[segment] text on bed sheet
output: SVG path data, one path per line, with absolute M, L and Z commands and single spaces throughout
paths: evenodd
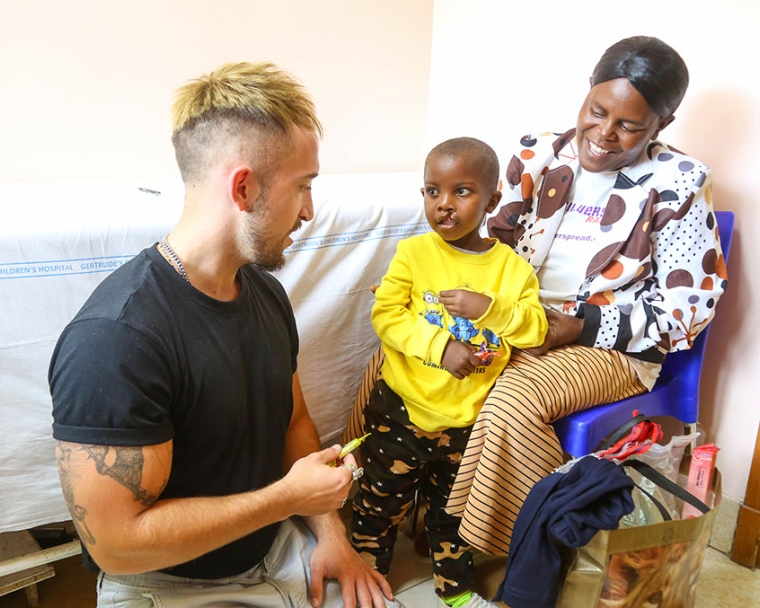
M 110 272 L 121 266 L 134 256 L 130 255 L 97 258 L 16 263 L 0 263 L 0 280 L 20 278 L 38 278 L 45 277 Z
M 354 244 L 361 242 L 396 237 L 405 237 L 430 231 L 429 225 L 425 222 L 410 224 L 404 224 L 360 231 L 336 233 L 336 234 L 298 239 L 289 247 L 285 250 L 285 254 L 305 250 L 309 250 Z

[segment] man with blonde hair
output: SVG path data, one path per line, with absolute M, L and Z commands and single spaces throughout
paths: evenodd
M 53 355 L 49 373 L 59 474 L 63 492 L 83 545 L 85 565 L 98 572 L 98 606 L 143 607 L 260 606 L 394 606 L 388 582 L 363 563 L 350 546 L 337 512 L 359 472 L 349 454 L 338 467 L 327 466 L 338 457 L 339 445 L 321 450 L 318 435 L 306 408 L 297 373 L 298 337 L 293 312 L 281 284 L 267 272 L 282 267 L 291 232 L 313 217 L 310 187 L 319 170 L 318 147 L 322 130 L 310 98 L 296 81 L 272 64 L 229 64 L 179 89 L 174 107 L 173 142 L 185 189 L 184 211 L 172 232 L 105 279 L 61 335 Z

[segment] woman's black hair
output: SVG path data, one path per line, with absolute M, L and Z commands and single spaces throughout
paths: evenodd
M 675 50 L 657 38 L 645 36 L 636 36 L 621 40 L 608 48 L 595 67 L 592 76 L 593 85 L 620 78 L 625 78 L 639 91 L 654 112 L 662 118 L 673 114 L 681 102 L 688 86 L 689 76 L 687 68 L 683 60 Z

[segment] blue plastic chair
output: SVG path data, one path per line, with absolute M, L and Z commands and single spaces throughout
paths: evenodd
M 563 449 L 573 457 L 579 457 L 592 452 L 607 435 L 628 421 L 634 409 L 649 417 L 660 416 L 671 416 L 684 423 L 686 435 L 695 431 L 699 413 L 699 391 L 706 344 L 710 328 L 709 324 L 695 339 L 691 349 L 669 353 L 663 364 L 661 373 L 652 391 L 612 403 L 597 406 L 556 421 L 553 425 Z M 724 258 L 728 260 L 734 224 L 734 213 L 727 211 L 715 212 Z

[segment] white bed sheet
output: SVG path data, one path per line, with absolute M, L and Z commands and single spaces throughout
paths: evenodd
M 179 182 L 146 180 L 139 182 L 103 182 L 0 185 L 0 371 L 0 532 L 20 530 L 69 518 L 58 483 L 51 429 L 52 419 L 47 380 L 48 363 L 58 335 L 98 283 L 112 271 L 170 230 L 181 212 L 182 188 Z M 370 286 L 380 280 L 400 238 L 427 231 L 419 188 L 421 177 L 416 173 L 320 176 L 314 183 L 315 218 L 294 235 L 294 244 L 286 251 L 287 266 L 277 274 L 292 299 L 300 334 L 299 374 L 309 409 L 324 445 L 337 441 L 343 429 L 364 368 L 377 343 L 368 318 L 372 300 Z

